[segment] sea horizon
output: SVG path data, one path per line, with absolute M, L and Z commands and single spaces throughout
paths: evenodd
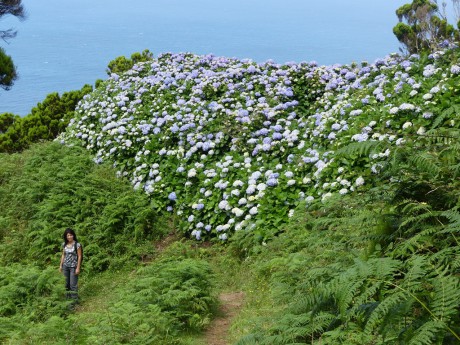
M 407 0 L 376 1 L 354 0 L 346 3 L 336 0 L 313 1 L 287 0 L 282 2 L 278 0 L 252 1 L 235 0 L 231 3 L 221 3 L 209 0 L 197 0 L 192 3 L 184 0 L 138 0 L 126 6 L 121 0 L 101 0 L 97 2 L 82 0 L 77 3 L 67 0 L 22 0 L 28 17 L 20 23 L 15 17 L 4 18 L 0 23 L 2 29 L 13 27 L 19 34 L 2 48 L 13 58 L 20 77 L 10 91 L 0 91 L 0 113 L 8 112 L 23 116 L 27 115 L 34 106 L 52 92 L 63 92 L 79 89 L 85 84 L 93 84 L 98 79 L 106 79 L 106 68 L 109 62 L 119 56 L 127 56 L 148 49 L 155 55 L 168 52 L 177 53 L 188 52 L 201 55 L 210 54 L 260 62 L 273 60 L 277 63 L 315 61 L 320 65 L 345 64 L 365 61 L 372 62 L 387 55 L 398 51 L 400 45 L 391 30 L 398 20 L 394 12 Z

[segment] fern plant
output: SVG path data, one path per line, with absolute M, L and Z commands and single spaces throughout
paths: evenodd
M 296 251 L 270 262 L 274 267 L 262 271 L 271 275 L 274 296 L 287 296 L 281 300 L 287 303 L 283 313 L 266 328 L 260 328 L 237 344 L 368 344 L 454 344 L 460 341 L 460 323 L 459 246 L 458 235 L 460 220 L 457 193 L 460 187 L 457 181 L 458 149 L 457 144 L 447 146 L 445 141 L 428 137 L 413 145 L 398 149 L 392 160 L 388 162 L 381 177 L 388 184 L 378 185 L 368 192 L 368 197 L 352 202 L 348 199 L 330 201 L 342 209 L 342 219 L 332 206 L 324 205 L 301 212 L 300 218 L 308 234 Z M 342 151 L 368 153 L 373 145 L 368 145 L 363 150 L 357 145 Z M 320 240 L 320 235 L 332 238 L 334 231 L 337 238 L 334 242 Z M 320 260 L 330 249 L 335 253 L 325 261 Z M 362 226 L 360 232 L 356 227 L 359 218 Z M 316 245 L 322 248 L 321 252 L 314 253 Z M 355 252 L 349 252 L 348 248 L 356 248 Z M 341 228 L 347 231 L 336 233 Z M 337 243 L 348 243 L 344 247 Z M 314 266 L 322 262 L 321 268 Z

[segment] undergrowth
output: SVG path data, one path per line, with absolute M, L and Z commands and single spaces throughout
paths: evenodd
M 0 340 L 11 344 L 53 344 L 72 343 L 117 344 L 181 344 L 180 334 L 197 332 L 207 325 L 215 308 L 216 300 L 213 294 L 214 279 L 208 264 L 200 258 L 184 254 L 183 246 L 162 260 L 158 259 L 159 251 L 155 246 L 156 242 L 174 229 L 175 220 L 153 211 L 145 195 L 134 191 L 129 185 L 114 176 L 110 166 L 96 166 L 86 152 L 78 148 L 67 148 L 55 143 L 38 144 L 21 154 L 3 155 L 0 170 L 0 205 L 3 210 L 0 219 Z M 63 279 L 58 272 L 61 236 L 66 227 L 74 227 L 84 248 L 83 271 L 80 278 L 80 304 L 74 313 L 71 303 L 65 299 Z M 109 292 L 98 280 L 111 287 Z M 145 267 L 138 269 L 143 262 Z
M 460 340 L 460 280 L 460 250 L 459 235 L 460 213 L 458 209 L 458 144 L 436 140 L 430 137 L 423 142 L 424 150 L 400 149 L 392 163 L 387 166 L 382 178 L 397 175 L 398 180 L 378 186 L 364 194 L 330 200 L 306 209 L 302 205 L 283 234 L 267 245 L 264 251 L 259 248 L 255 265 L 260 275 L 268 277 L 272 297 L 283 308 L 280 312 L 258 320 L 252 330 L 235 343 L 242 345 L 255 344 L 457 344 Z

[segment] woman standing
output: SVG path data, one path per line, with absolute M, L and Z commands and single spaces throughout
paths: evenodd
M 64 239 L 63 246 L 63 250 L 61 258 L 59 271 L 63 273 L 65 277 L 66 281 L 65 287 L 68 292 L 68 297 L 76 299 L 78 298 L 78 276 L 80 272 L 82 257 L 82 251 L 81 244 L 77 240 L 75 232 L 72 229 L 68 228 L 64 231 L 63 238 Z

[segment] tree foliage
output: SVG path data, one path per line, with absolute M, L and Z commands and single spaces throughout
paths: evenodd
M 129 70 L 137 63 L 151 60 L 153 56 L 151 52 L 146 49 L 141 53 L 137 52 L 132 54 L 130 58 L 126 58 L 125 56 L 120 56 L 109 62 L 107 69 L 107 74 L 113 74 L 111 73 L 119 74 L 123 73 Z
M 393 28 L 393 32 L 406 50 L 411 54 L 423 51 L 431 51 L 436 50 L 442 45 L 447 45 L 453 42 L 458 42 L 460 36 L 459 27 L 455 28 L 452 24 L 449 24 L 446 16 L 445 11 L 441 11 L 436 1 L 428 0 L 413 0 L 412 3 L 403 5 L 396 10 L 396 14 L 400 22 Z M 454 6 L 458 6 L 458 2 L 454 1 Z M 446 3 L 441 6 L 445 9 Z
M 17 77 L 17 73 L 12 58 L 6 54 L 3 48 L 0 48 L 0 87 L 6 90 L 10 89 L 14 81 Z
M 6 54 L 3 48 L 0 48 L 0 87 L 6 90 L 10 89 L 17 78 L 16 68 L 11 57 Z M 25 14 L 24 9 L 22 4 L 22 0 L 2 0 L 0 3 L 0 18 L 7 15 L 11 15 L 16 17 L 22 20 L 25 18 Z M 0 39 L 7 41 L 7 40 L 15 37 L 17 32 L 10 29 L 7 30 L 0 30 Z
M 6 152 L 8 153 L 19 152 L 27 148 L 33 143 L 55 139 L 60 133 L 64 131 L 73 115 L 77 103 L 87 94 L 93 90 L 92 86 L 86 85 L 79 90 L 66 92 L 60 95 L 57 92 L 49 94 L 45 99 L 32 109 L 30 114 L 22 118 L 9 113 L 0 114 L 0 152 Z

